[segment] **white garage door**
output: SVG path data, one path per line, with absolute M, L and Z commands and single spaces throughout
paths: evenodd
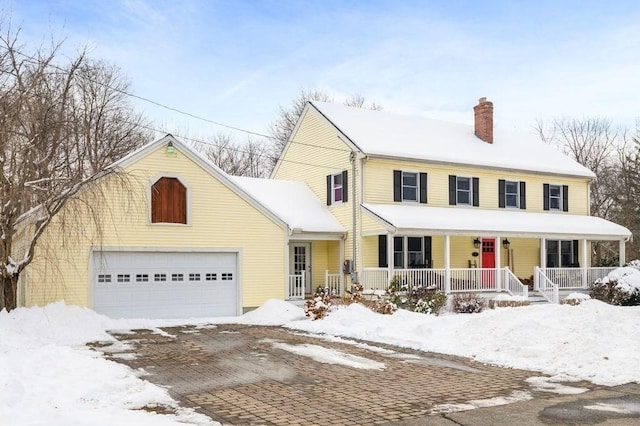
M 97 312 L 113 317 L 140 318 L 177 318 L 238 315 L 237 253 L 142 252 L 122 252 L 94 252 L 93 257 L 93 309 Z

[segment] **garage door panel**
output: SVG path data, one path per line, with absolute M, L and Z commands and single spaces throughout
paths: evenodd
M 94 309 L 98 312 L 114 317 L 134 317 L 167 318 L 238 315 L 237 253 L 194 253 L 172 252 L 96 252 L 94 256 Z

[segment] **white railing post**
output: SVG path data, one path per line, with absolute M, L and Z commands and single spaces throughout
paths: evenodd
M 330 287 L 329 276 L 329 271 L 327 270 L 325 270 L 325 275 L 324 286 L 325 288 L 329 288 Z
M 539 273 L 539 268 L 537 265 L 534 269 L 534 290 L 537 291 L 539 290 L 539 282 L 538 275 L 539 277 L 538 271 Z
M 553 291 L 553 303 L 559 304 L 559 289 L 557 285 L 554 285 L 552 289 Z

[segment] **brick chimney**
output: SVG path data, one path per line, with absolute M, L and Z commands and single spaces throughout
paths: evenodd
M 493 143 L 493 103 L 486 100 L 486 97 L 481 97 L 479 101 L 478 105 L 474 106 L 474 113 L 475 135 L 482 140 L 488 143 Z

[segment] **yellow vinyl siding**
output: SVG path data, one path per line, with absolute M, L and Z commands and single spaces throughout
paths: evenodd
M 350 159 L 351 149 L 339 138 L 335 129 L 313 108 L 309 108 L 302 118 L 296 131 L 272 177 L 276 179 L 302 181 L 306 183 L 322 203 L 326 204 L 327 194 L 326 176 L 348 170 L 348 202 L 328 206 L 329 210 L 348 232 L 345 241 L 345 259 L 352 259 L 352 204 L 355 200 L 359 200 L 359 170 L 356 170 L 356 194 L 353 193 L 353 174 Z M 358 221 L 360 227 L 361 213 L 357 211 Z
M 48 303 L 63 298 L 69 303 L 88 306 L 92 303 L 89 291 L 91 254 L 90 247 L 149 249 L 159 248 L 192 251 L 239 250 L 240 264 L 241 306 L 246 307 L 257 307 L 270 298 L 284 298 L 285 286 L 285 231 L 265 215 L 179 152 L 169 156 L 162 147 L 129 166 L 122 177 L 111 176 L 100 181 L 99 190 L 85 191 L 81 196 L 86 202 L 71 203 L 45 233 L 37 248 L 36 260 L 28 269 L 28 303 L 32 305 Z M 189 188 L 188 203 L 189 225 L 149 224 L 148 189 L 155 179 L 163 175 L 179 177 Z M 100 212 L 102 232 L 100 237 L 93 224 L 87 205 L 91 205 Z M 65 216 L 75 218 L 63 228 L 61 222 Z
M 339 246 L 339 241 L 312 241 L 312 284 L 311 291 L 313 292 L 318 286 L 324 286 L 325 278 L 325 271 L 329 271 L 330 274 L 335 274 L 341 271 L 340 265 Z
M 555 176 L 547 176 L 529 173 L 524 173 L 455 165 L 432 164 L 422 162 L 380 159 L 366 159 L 365 166 L 364 203 L 393 203 L 393 170 L 399 170 L 417 172 L 424 172 L 428 174 L 427 187 L 428 206 L 449 206 L 448 177 L 452 175 L 479 178 L 479 187 L 480 209 L 498 209 L 498 181 L 501 179 L 526 182 L 526 211 L 533 212 L 543 212 L 543 184 L 547 183 L 565 185 L 569 185 L 569 214 L 588 214 L 589 209 L 588 192 L 588 180 L 584 179 Z

